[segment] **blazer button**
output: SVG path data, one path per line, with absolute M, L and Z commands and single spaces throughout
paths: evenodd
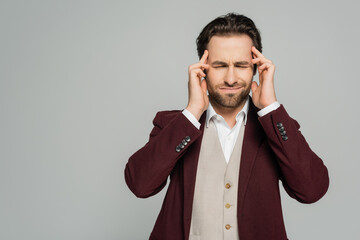
M 185 139 L 183 141 L 182 139 L 182 144 L 187 145 L 187 143 Z
M 190 137 L 188 136 L 185 137 L 186 142 L 190 142 Z
M 180 143 L 179 146 L 182 150 L 184 148 L 184 144 L 182 143 Z
M 284 130 L 285 131 L 281 131 L 280 134 L 284 136 L 285 134 L 286 136 L 286 131 Z
M 285 130 L 283 126 L 279 128 L 279 131 L 284 131 Z
M 278 121 L 277 126 L 279 128 L 283 127 L 283 125 L 280 121 L 279 123 Z
M 176 152 L 180 152 L 181 150 L 181 149 L 178 145 L 176 148 Z
M 288 138 L 286 135 L 283 135 L 282 138 L 285 142 Z

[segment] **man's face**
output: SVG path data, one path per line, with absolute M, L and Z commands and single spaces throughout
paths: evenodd
M 250 92 L 253 75 L 252 53 L 251 48 L 253 45 L 251 38 L 244 34 L 242 35 L 230 36 L 213 36 L 208 43 L 208 51 L 209 53 L 207 62 L 210 66 L 206 73 L 207 77 L 206 81 L 211 103 L 215 103 L 218 107 L 229 108 L 235 108 L 241 105 L 246 99 Z

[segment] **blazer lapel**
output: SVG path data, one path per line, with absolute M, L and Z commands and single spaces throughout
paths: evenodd
M 262 127 L 259 122 L 257 113 L 260 109 L 257 108 L 253 103 L 250 96 L 249 109 L 247 119 L 247 123 L 245 127 L 244 137 L 242 149 L 240 167 L 239 173 L 238 192 L 238 200 L 237 198 L 238 206 L 238 214 L 242 212 L 242 207 L 244 200 L 244 198 L 248 184 L 251 174 L 255 159 L 260 146 L 263 141 L 265 136 L 263 132 Z

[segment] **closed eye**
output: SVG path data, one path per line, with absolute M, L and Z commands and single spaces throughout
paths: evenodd
M 213 68 L 220 68 L 225 67 L 227 66 L 216 66 Z M 236 66 L 242 68 L 247 68 L 249 66 Z

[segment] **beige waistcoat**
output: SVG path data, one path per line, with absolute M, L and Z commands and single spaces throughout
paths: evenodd
M 189 240 L 239 240 L 237 216 L 237 200 L 238 182 L 242 145 L 244 133 L 244 121 L 243 121 L 232 153 L 228 163 L 226 162 L 218 136 L 215 124 L 211 120 L 208 127 L 204 127 L 204 131 L 202 141 L 197 169 L 191 221 Z

